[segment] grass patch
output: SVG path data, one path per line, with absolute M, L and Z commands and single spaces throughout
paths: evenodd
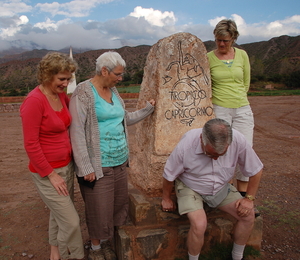
M 208 252 L 204 253 L 200 255 L 199 259 L 204 260 L 223 260 L 229 258 L 231 255 L 232 248 L 232 244 L 223 244 L 220 243 L 213 245 L 212 249 Z M 247 256 L 258 257 L 262 256 L 261 255 L 260 251 L 257 250 L 250 246 L 246 246 L 244 252 L 244 257 L 247 258 Z M 176 258 L 173 260 L 184 260 L 188 259 L 188 257 L 186 258 Z
M 12 259 L 11 256 L 8 256 L 0 255 L 0 260 L 7 260 Z
M 300 210 L 296 209 L 292 211 L 287 211 L 281 212 L 283 211 L 282 207 L 277 206 L 277 202 L 276 201 L 268 200 L 264 200 L 262 201 L 263 205 L 257 207 L 260 212 L 264 215 L 266 215 L 271 216 L 276 218 L 277 223 L 278 224 L 273 227 L 277 228 L 279 227 L 285 229 L 283 230 L 288 230 L 292 232 L 299 232 L 300 224 Z
M 213 246 L 212 250 L 211 250 L 205 254 L 201 255 L 200 259 L 203 260 L 221 260 L 229 258 L 231 255 L 232 248 L 232 244 L 217 244 Z M 244 252 L 244 257 L 247 258 L 247 256 L 259 257 L 261 255 L 259 251 L 250 246 L 246 246 Z
M 140 91 L 140 85 L 132 85 L 134 86 L 122 87 L 117 87 L 119 93 L 139 93 Z
M 4 246 L 0 248 L 0 250 L 6 250 L 12 248 L 9 246 Z
M 289 89 L 284 90 L 280 89 L 268 90 L 263 89 L 261 90 L 257 90 L 248 92 L 248 96 L 285 96 L 296 95 L 300 95 L 300 89 L 293 89 L 287 90 Z M 131 86 L 124 87 L 126 86 L 121 86 L 117 87 L 119 93 L 139 93 L 140 91 L 140 85 L 131 85 Z
M 274 89 L 276 90 L 268 90 L 252 91 L 248 92 L 248 96 L 285 96 L 296 95 L 300 95 L 300 89 L 282 90 L 278 90 Z
M 300 212 L 298 211 L 289 211 L 280 216 L 279 221 L 283 223 L 284 224 L 288 224 L 292 231 L 299 232 L 300 222 Z
M 285 96 L 296 95 L 300 95 L 300 89 L 288 89 L 282 90 L 284 89 L 280 89 L 268 90 L 262 89 L 260 90 L 255 90 L 248 92 L 248 96 Z M 140 85 L 132 85 L 128 86 L 118 86 L 117 88 L 120 94 L 121 93 L 139 93 L 140 91 Z

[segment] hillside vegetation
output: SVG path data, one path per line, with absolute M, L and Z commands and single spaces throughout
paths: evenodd
M 287 36 L 282 36 L 265 41 L 239 45 L 238 47 L 243 49 L 248 53 L 250 60 L 252 73 L 251 90 L 258 90 L 263 88 L 267 85 L 277 88 L 286 88 L 291 89 L 300 88 L 300 36 L 293 37 Z M 39 61 L 50 50 L 35 50 L 13 55 L 8 55 L 0 57 L 0 95 L 10 96 L 21 95 L 25 95 L 37 85 L 36 76 L 36 68 Z M 149 50 L 152 46 L 142 45 L 134 47 L 123 47 L 115 50 L 126 60 L 127 66 L 122 85 L 127 87 L 131 84 L 140 84 L 143 77 L 143 70 Z M 109 49 L 103 49 L 99 50 L 93 50 L 81 52 L 73 50 L 73 56 L 79 66 L 76 76 L 77 83 L 87 79 L 94 75 L 96 58 Z M 207 51 L 214 49 L 216 44 L 212 41 L 204 42 Z M 69 52 L 66 49 L 61 52 Z

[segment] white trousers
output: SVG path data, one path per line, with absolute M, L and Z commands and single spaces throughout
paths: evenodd
M 227 108 L 223 107 L 213 104 L 214 112 L 216 117 L 224 120 L 228 122 L 232 127 L 234 129 L 238 131 L 243 134 L 250 145 L 253 146 L 253 139 L 254 123 L 254 119 L 251 107 L 249 105 L 238 108 Z M 240 171 L 241 170 L 237 170 L 236 177 L 237 180 L 245 181 L 249 181 L 249 177 L 245 177 Z

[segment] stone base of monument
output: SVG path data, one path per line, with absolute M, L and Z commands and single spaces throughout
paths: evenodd
M 119 260 L 148 260 L 152 259 L 173 260 L 177 258 L 186 259 L 187 255 L 186 239 L 189 228 L 189 223 L 186 216 L 181 216 L 177 213 L 173 213 L 163 212 L 160 206 L 161 198 L 155 198 L 149 197 L 143 194 L 131 185 L 129 187 L 130 207 L 129 214 L 131 220 L 127 224 L 116 229 L 115 236 L 116 246 L 116 250 Z M 225 244 L 232 243 L 233 228 L 236 221 L 230 215 L 219 210 L 206 208 L 208 223 L 205 235 L 205 242 L 202 251 L 203 253 L 213 249 L 214 245 L 219 244 Z M 258 250 L 261 248 L 263 222 L 262 217 L 257 217 L 253 231 L 247 243 L 247 244 Z

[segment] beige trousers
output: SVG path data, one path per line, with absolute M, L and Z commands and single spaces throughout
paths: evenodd
M 61 258 L 64 259 L 71 259 L 69 258 L 82 259 L 84 256 L 84 251 L 80 225 L 80 220 L 73 203 L 74 193 L 74 165 L 71 161 L 67 166 L 55 169 L 55 170 L 65 181 L 67 185 L 69 193 L 69 196 L 59 195 L 52 185 L 48 177 L 42 178 L 38 173 L 31 173 L 33 180 L 42 199 L 50 210 L 49 227 L 49 245 L 58 246 Z

